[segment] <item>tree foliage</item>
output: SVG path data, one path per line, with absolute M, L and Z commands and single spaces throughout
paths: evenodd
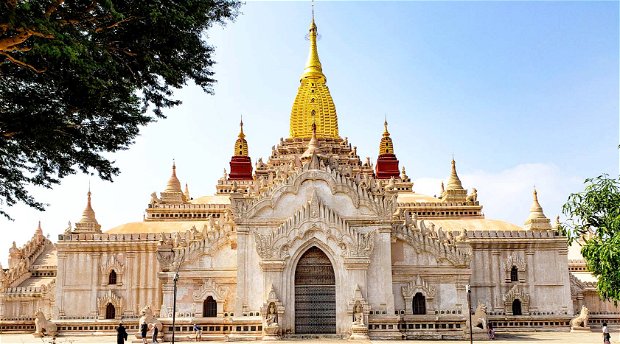
M 214 81 L 212 67 L 213 47 L 206 42 L 205 30 L 215 24 L 222 24 L 237 17 L 240 2 L 232 0 L 0 0 L 0 214 L 10 218 L 5 207 L 21 202 L 42 210 L 44 205 L 32 197 L 25 187 L 32 185 L 50 188 L 64 177 L 79 171 L 96 174 L 106 181 L 120 172 L 104 154 L 128 148 L 138 134 L 140 127 L 163 116 L 162 109 L 180 104 L 173 96 L 173 91 L 191 81 L 210 94 Z
M 611 299 L 616 302 L 620 301 L 620 180 L 611 178 L 607 175 L 602 175 L 596 178 L 590 178 L 585 181 L 585 190 L 579 193 L 571 194 L 563 208 L 563 213 L 569 218 L 562 226 L 563 231 L 569 238 L 570 242 L 577 241 L 582 245 L 581 252 L 586 262 L 587 267 L 598 279 L 597 289 L 602 298 Z

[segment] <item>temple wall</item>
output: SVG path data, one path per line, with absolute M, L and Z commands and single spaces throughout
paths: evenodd
M 120 319 L 121 316 L 137 316 L 144 306 L 149 305 L 154 309 L 159 309 L 161 300 L 161 287 L 158 281 L 157 274 L 159 270 L 159 264 L 156 257 L 156 241 L 133 241 L 130 250 L 126 243 L 120 243 L 114 240 L 93 242 L 76 240 L 59 241 L 58 248 L 59 265 L 57 283 L 56 305 L 59 318 L 79 318 L 105 319 L 105 306 L 110 302 L 115 308 L 115 318 Z M 112 269 L 116 275 L 116 284 L 109 284 L 109 278 Z
M 477 239 L 473 244 L 473 258 L 471 263 L 472 273 L 472 300 L 473 308 L 479 302 L 486 304 L 491 314 L 508 314 L 512 312 L 512 303 L 516 298 L 521 301 L 523 308 L 523 313 L 533 315 L 546 314 L 561 315 L 572 314 L 572 304 L 570 294 L 570 286 L 566 253 L 566 243 L 564 238 L 553 239 L 533 237 L 526 241 L 516 238 L 509 240 L 495 240 L 491 239 L 487 242 Z M 511 281 L 511 269 L 514 266 L 518 268 L 518 281 Z

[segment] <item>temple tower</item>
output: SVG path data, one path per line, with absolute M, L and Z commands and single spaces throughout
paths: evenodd
M 240 131 L 237 139 L 235 143 L 234 152 L 230 162 L 230 173 L 228 177 L 229 180 L 252 180 L 252 165 L 251 160 L 248 154 L 248 144 L 245 138 L 245 135 L 243 131 L 243 122 L 241 119 L 240 126 Z
M 379 150 L 379 155 L 377 160 L 376 171 L 376 179 L 382 179 L 399 178 L 400 174 L 399 167 L 399 162 L 394 153 L 393 143 L 390 137 L 390 133 L 388 131 L 388 125 L 387 120 L 384 123 L 384 129 L 383 136 L 380 143 Z
M 86 207 L 83 212 L 82 217 L 75 225 L 74 233 L 101 233 L 101 226 L 98 222 L 95 216 L 95 213 L 92 207 L 91 198 L 91 193 L 90 188 L 87 194 L 87 203 Z
M 451 164 L 451 172 L 450 176 L 448 180 L 447 186 L 442 193 L 442 201 L 449 202 L 465 202 L 467 197 L 467 190 L 463 188 L 462 184 L 456 170 L 456 165 L 454 159 L 452 159 Z
M 548 230 L 552 229 L 549 219 L 545 215 L 541 206 L 539 203 L 537 195 L 537 191 L 538 190 L 534 189 L 533 194 L 533 200 L 532 205 L 530 209 L 530 213 L 525 223 L 524 230 Z
M 318 55 L 317 44 L 317 28 L 313 16 L 308 35 L 310 42 L 310 49 L 308 59 L 302 75 L 300 79 L 300 85 L 292 108 L 290 120 L 290 138 L 311 138 L 312 134 L 311 128 L 314 122 L 316 125 L 316 135 L 319 139 L 324 138 L 331 138 L 335 139 L 339 138 L 338 129 L 337 116 L 334 103 L 326 83 L 326 78 L 322 70 L 322 66 Z

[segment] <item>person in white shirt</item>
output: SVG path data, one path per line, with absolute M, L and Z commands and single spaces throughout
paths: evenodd
M 604 342 L 604 344 L 610 344 L 610 338 L 611 338 L 608 327 L 606 322 L 604 322 L 603 325 L 602 330 Z

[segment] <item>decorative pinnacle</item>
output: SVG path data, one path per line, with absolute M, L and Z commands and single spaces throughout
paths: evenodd
M 180 182 L 176 174 L 176 163 L 175 159 L 173 159 L 172 172 L 172 174 L 167 184 L 166 188 L 163 192 L 182 192 Z
M 309 30 L 308 37 L 310 41 L 310 49 L 308 59 L 304 68 L 304 72 L 301 77 L 302 79 L 308 77 L 315 78 L 319 78 L 324 81 L 326 80 L 325 76 L 322 71 L 322 66 L 318 55 L 317 42 L 317 27 L 314 20 L 314 5 L 313 3 L 312 19 L 311 24 Z
M 389 131 L 388 130 L 388 123 L 386 118 L 384 121 L 384 131 L 383 136 L 386 137 L 390 135 Z
M 245 138 L 245 135 L 243 131 L 243 121 L 242 116 L 241 114 L 240 127 L 240 132 L 238 136 L 240 138 Z
M 446 190 L 463 190 L 462 184 L 458 176 L 456 169 L 454 157 L 451 162 L 451 174 L 449 178 Z

